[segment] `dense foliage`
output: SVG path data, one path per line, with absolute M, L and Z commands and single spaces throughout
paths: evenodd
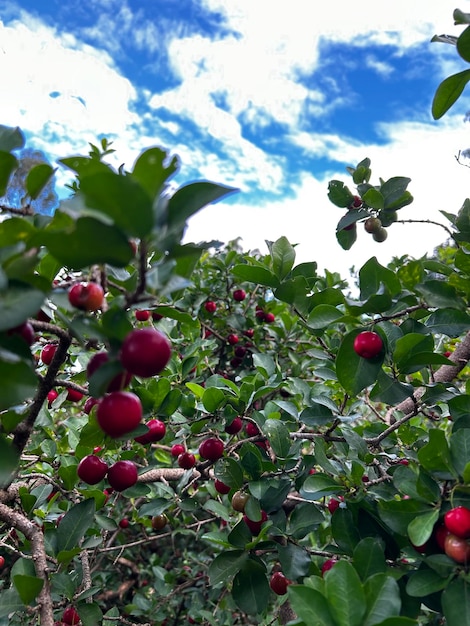
M 319 273 L 315 262 L 296 264 L 295 247 L 284 237 L 268 244 L 268 255 L 244 253 L 234 241 L 227 245 L 181 244 L 187 218 L 235 190 L 204 180 L 171 191 L 168 182 L 179 167 L 178 160 L 157 147 L 143 151 L 130 170 L 106 165 L 110 145 L 104 141 L 84 156 L 65 157 L 60 164 L 76 173 L 71 195 L 50 217 L 33 212 L 30 204 L 50 185 L 53 169 L 42 162 L 23 176 L 24 192 L 19 206 L 2 205 L 0 231 L 0 624 L 166 624 L 288 624 L 299 626 L 404 626 L 416 624 L 470 625 L 470 440 L 468 362 L 470 355 L 470 199 L 456 213 L 442 215 L 450 241 L 432 257 L 394 259 L 387 268 L 371 257 L 359 271 L 353 289 L 335 273 Z M 412 202 L 408 178 L 400 176 L 374 184 L 369 158 L 348 169 L 353 181 L 330 181 L 328 196 L 341 211 L 337 241 L 348 249 L 359 235 L 380 240 L 398 218 L 397 210 Z M 0 126 L 0 194 L 5 195 L 25 140 L 20 130 Z

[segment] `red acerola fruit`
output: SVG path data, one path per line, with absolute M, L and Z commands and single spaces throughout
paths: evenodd
M 236 434 L 242 430 L 243 424 L 242 418 L 240 416 L 236 416 L 231 423 L 225 426 L 225 432 L 232 435 Z
M 337 561 L 334 559 L 328 559 L 322 564 L 321 568 L 321 572 L 322 576 L 328 571 L 335 565 Z
M 268 518 L 268 517 L 265 511 L 261 511 L 261 519 L 257 521 L 250 520 L 247 515 L 243 515 L 243 519 L 252 534 L 256 536 L 260 533 L 263 524 Z
M 119 521 L 119 527 L 122 529 L 127 529 L 129 526 L 129 520 L 126 518 L 124 518 Z
M 260 434 L 260 431 L 257 425 L 251 422 L 247 422 L 246 426 L 245 427 L 245 431 L 248 436 L 248 437 L 252 437 L 256 436 Z
M 383 348 L 383 342 L 380 335 L 372 331 L 363 331 L 356 336 L 353 343 L 353 348 L 357 355 L 367 359 L 371 359 L 379 355 Z
M 270 587 L 275 594 L 280 595 L 285 595 L 287 592 L 287 588 L 289 584 L 289 580 L 286 578 L 282 572 L 274 572 L 271 577 L 270 582 Z
M 213 301 L 207 301 L 206 303 L 205 301 L 204 307 L 207 312 L 213 314 L 217 309 L 217 304 Z
M 445 550 L 445 540 L 450 531 L 446 528 L 445 524 L 440 524 L 434 529 L 433 536 L 438 547 L 443 551 Z
M 96 398 L 90 397 L 88 397 L 83 407 L 83 412 L 89 415 L 90 414 L 93 407 L 94 406 L 99 404 L 100 400 Z
M 451 558 L 458 563 L 464 564 L 470 562 L 470 544 L 466 540 L 451 533 L 449 533 L 445 539 L 444 546 L 444 550 L 446 555 Z
M 162 371 L 167 364 L 171 356 L 171 345 L 166 335 L 153 328 L 144 328 L 131 331 L 124 340 L 121 347 L 120 358 L 123 367 L 132 374 L 145 378 L 154 376 Z
M 171 451 L 170 451 L 172 456 L 177 457 L 185 452 L 185 448 L 184 445 L 180 444 L 175 444 L 171 447 Z
M 78 402 L 83 398 L 83 394 L 77 390 L 68 387 L 67 392 L 67 400 L 73 402 Z
M 337 510 L 343 500 L 343 496 L 338 496 L 338 498 L 330 498 L 327 505 L 329 512 L 332 514 Z
M 163 439 L 166 433 L 166 427 L 165 423 L 157 419 L 150 419 L 145 425 L 149 428 L 148 432 L 135 438 L 135 442 L 136 441 L 142 444 L 154 443 Z
M 232 333 L 228 335 L 227 340 L 230 345 L 234 345 L 238 343 L 239 339 L 238 335 L 234 333 Z
M 138 477 L 138 473 L 136 465 L 132 461 L 126 460 L 116 461 L 109 469 L 107 478 L 109 483 L 112 488 L 119 492 L 131 487 L 136 484 Z
M 101 308 L 104 300 L 104 293 L 102 287 L 98 283 L 90 282 L 88 283 L 82 282 L 74 285 L 69 289 L 68 298 L 71 305 L 81 310 L 88 311 L 95 311 Z
M 244 331 L 243 334 L 250 339 L 253 338 L 254 334 L 254 329 L 251 329 L 251 328 Z
M 242 289 L 238 289 L 233 292 L 233 296 L 234 300 L 240 302 L 246 299 L 246 292 Z
M 108 471 L 108 465 L 99 457 L 92 454 L 81 459 L 77 469 L 77 474 L 82 481 L 90 485 L 96 484 L 103 480 Z
M 237 346 L 234 351 L 235 357 L 241 359 L 244 357 L 247 351 L 246 347 L 242 346 Z
M 47 397 L 49 407 L 52 405 L 53 401 L 57 398 L 59 394 L 58 393 L 55 389 L 53 389 L 48 392 Z
M 5 559 L 1 554 L 0 556 L 0 569 L 2 569 L 5 565 Z
M 257 309 L 255 312 L 255 316 L 257 320 L 261 321 L 265 321 L 265 314 L 264 310 L 260 309 Z
M 80 617 L 78 613 L 74 607 L 67 607 L 64 611 L 62 617 L 62 622 L 68 626 L 77 626 L 80 622 Z
M 231 488 L 231 487 L 227 485 L 221 481 L 217 479 L 214 482 L 214 486 L 217 492 L 223 495 L 229 493 Z
M 142 407 L 139 397 L 130 392 L 121 391 L 117 391 L 109 394 L 102 398 L 98 406 L 97 412 L 97 420 L 100 427 L 108 436 L 115 438 L 120 437 L 133 431 L 140 423 L 142 416 Z
M 274 322 L 275 320 L 275 316 L 273 313 L 269 312 L 266 312 L 264 316 L 264 321 L 269 324 Z
M 26 343 L 30 346 L 34 343 L 35 339 L 36 339 L 35 332 L 32 326 L 29 322 L 25 322 L 20 325 L 8 330 L 7 333 L 9 335 L 20 335 L 24 339 Z
M 448 511 L 444 517 L 444 523 L 449 532 L 460 538 L 466 539 L 470 537 L 470 509 L 463 506 L 458 506 Z
M 179 455 L 177 461 L 179 466 L 183 469 L 189 470 L 189 469 L 193 468 L 196 462 L 196 458 L 195 458 L 194 454 L 187 452 L 183 452 L 183 453 Z
M 54 344 L 51 343 L 47 344 L 42 348 L 40 356 L 41 360 L 45 365 L 49 365 L 51 363 L 55 353 L 57 349 L 57 344 Z
M 360 208 L 362 205 L 362 200 L 360 196 L 354 195 L 352 200 L 349 206 L 349 208 Z
M 94 353 L 87 365 L 87 377 L 88 379 L 106 363 L 109 362 L 109 354 L 105 351 Z M 132 378 L 132 374 L 127 371 L 122 371 L 110 380 L 107 387 L 107 392 L 118 391 L 128 386 Z
M 149 320 L 151 316 L 151 312 L 148 310 L 140 310 L 140 309 L 135 311 L 135 316 L 136 320 L 142 322 L 147 321 Z
M 200 444 L 199 449 L 199 453 L 201 458 L 215 462 L 223 456 L 224 450 L 224 445 L 222 441 L 214 437 L 215 438 L 209 438 L 205 440 Z

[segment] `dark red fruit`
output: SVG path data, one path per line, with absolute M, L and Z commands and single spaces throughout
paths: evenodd
M 261 309 L 257 309 L 255 313 L 255 317 L 260 321 L 264 321 L 265 319 L 265 312 Z
M 463 506 L 458 506 L 447 512 L 444 517 L 444 523 L 449 532 L 458 537 L 465 539 L 470 537 L 470 509 Z
M 444 546 L 445 554 L 451 558 L 455 561 L 459 563 L 466 563 L 470 561 L 470 544 L 466 540 L 451 533 L 449 533 L 445 539 Z
M 157 531 L 162 529 L 166 526 L 168 522 L 168 517 L 164 514 L 160 514 L 152 517 L 151 522 L 152 528 Z
M 270 583 L 270 587 L 275 594 L 279 595 L 284 595 L 287 593 L 287 589 L 289 582 L 282 572 L 276 572 L 271 576 Z
M 322 564 L 321 568 L 321 572 L 322 576 L 328 571 L 335 565 L 337 561 L 334 559 L 328 559 Z
M 360 208 L 362 205 L 362 200 L 359 196 L 355 195 L 352 200 L 349 206 L 349 208 Z
M 253 338 L 254 334 L 254 330 L 252 329 L 248 329 L 243 332 L 243 333 L 246 337 L 251 338 L 249 339 Z
M 238 335 L 234 333 L 232 333 L 228 335 L 227 340 L 230 345 L 234 345 L 238 343 L 239 339 Z
M 151 419 L 146 425 L 149 429 L 149 431 L 143 435 L 135 437 L 135 442 L 136 441 L 142 444 L 154 443 L 163 439 L 166 433 L 166 427 L 165 423 L 159 420 L 155 419 Z
M 261 519 L 258 521 L 254 521 L 248 518 L 246 514 L 243 517 L 243 519 L 252 534 L 256 536 L 260 533 L 263 524 L 268 518 L 268 517 L 265 511 L 261 511 Z
M 4 557 L 0 555 L 0 569 L 2 569 L 5 565 L 5 559 Z
M 275 320 L 275 316 L 273 313 L 269 312 L 264 314 L 264 321 L 269 324 L 274 322 Z
M 149 310 L 136 310 L 135 313 L 135 317 L 137 321 L 147 321 L 150 319 L 151 313 Z
M 62 617 L 62 622 L 69 626 L 77 626 L 80 622 L 80 618 L 78 613 L 74 607 L 69 607 L 64 610 Z
M 343 496 L 339 496 L 337 500 L 337 498 L 330 498 L 327 505 L 329 511 L 332 515 L 340 505 L 340 504 L 343 500 Z
M 242 346 L 237 346 L 234 351 L 235 357 L 242 359 L 245 355 L 247 351 L 246 347 Z
M 248 422 L 245 427 L 246 435 L 247 433 L 248 437 L 252 437 L 256 436 L 260 434 L 260 430 L 259 429 L 254 423 L 250 422 Z
M 42 362 L 46 365 L 48 365 L 51 363 L 55 353 L 57 349 L 57 344 L 46 344 L 41 351 L 40 357 Z
M 229 434 L 236 434 L 242 430 L 243 424 L 242 417 L 236 416 L 230 424 L 225 426 L 225 432 Z
M 7 331 L 7 335 L 19 335 L 25 340 L 28 345 L 32 345 L 35 340 L 35 332 L 32 326 L 29 322 L 24 322 L 24 323 Z
M 92 409 L 95 405 L 99 404 L 100 400 L 96 398 L 90 397 L 88 397 L 83 407 L 83 412 L 89 415 L 90 414 Z
M 220 480 L 216 479 L 214 482 L 214 485 L 217 492 L 223 495 L 228 494 L 231 488 Z
M 124 388 L 128 386 L 133 376 L 128 371 L 123 371 L 118 374 L 108 383 L 107 390 L 109 392 L 122 390 Z M 102 366 L 109 361 L 109 354 L 103 351 L 94 354 L 89 361 L 87 365 L 87 377 L 88 379 Z
M 195 457 L 192 453 L 186 452 L 184 452 L 178 456 L 178 460 L 177 461 L 179 466 L 183 469 L 190 469 L 195 466 L 196 461 Z
M 215 312 L 217 308 L 217 304 L 213 301 L 207 301 L 204 305 L 205 310 L 209 313 L 215 313 Z
M 450 534 L 450 531 L 446 528 L 445 524 L 439 524 L 434 530 L 433 534 L 435 541 L 439 548 L 443 551 L 445 550 L 445 541 L 446 537 Z
M 129 527 L 129 520 L 126 518 L 122 518 L 119 523 L 119 527 L 122 529 L 125 529 Z
M 376 357 L 383 350 L 383 342 L 380 335 L 372 331 L 363 331 L 356 336 L 354 340 L 353 347 L 354 351 L 361 357 L 368 359 Z
M 55 389 L 53 389 L 48 392 L 47 397 L 49 407 L 52 405 L 53 401 L 57 398 L 59 394 L 58 393 Z
M 71 287 L 68 293 L 68 298 L 71 305 L 81 310 L 90 311 L 95 311 L 101 308 L 104 300 L 104 293 L 101 285 L 92 282 L 88 283 L 82 283 L 84 282 L 75 284 Z
M 134 329 L 128 334 L 123 343 L 121 348 L 120 359 L 124 368 L 132 374 L 142 377 L 149 377 L 154 376 L 163 370 L 167 364 L 171 356 L 171 345 L 166 335 L 153 328 Z
M 238 289 L 233 292 L 233 297 L 236 301 L 240 302 L 246 299 L 246 292 L 242 289 Z
M 107 477 L 110 485 L 115 490 L 120 492 L 136 484 L 138 476 L 137 466 L 132 461 L 126 460 L 122 460 L 115 463 L 109 468 Z
M 177 457 L 185 452 L 185 448 L 184 445 L 180 444 L 174 444 L 171 448 L 171 455 L 175 457 Z
M 109 436 L 115 438 L 120 437 L 134 430 L 140 423 L 142 416 L 142 406 L 139 398 L 134 394 L 130 392 L 120 391 L 116 391 L 105 396 L 100 402 L 96 413 L 99 426 Z
M 77 390 L 70 388 L 68 388 L 67 393 L 67 400 L 73 402 L 78 402 L 83 398 L 83 394 Z
M 77 474 L 82 481 L 90 485 L 96 484 L 103 480 L 108 471 L 108 465 L 100 458 L 92 454 L 81 459 L 77 469 Z
M 199 447 L 199 453 L 201 458 L 215 462 L 223 456 L 224 450 L 224 446 L 223 442 L 219 439 L 215 438 L 208 438 L 201 443 Z

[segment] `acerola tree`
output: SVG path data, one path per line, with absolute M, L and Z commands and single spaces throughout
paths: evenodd
M 319 273 L 315 262 L 295 264 L 295 248 L 283 237 L 270 244 L 267 256 L 246 254 L 233 243 L 216 249 L 180 243 L 187 218 L 196 211 L 234 191 L 206 180 L 182 186 L 170 195 L 166 183 L 177 170 L 177 159 L 159 148 L 144 150 L 130 170 L 114 170 L 104 162 L 110 146 L 105 142 L 88 155 L 65 158 L 60 163 L 76 172 L 72 199 L 63 201 L 52 217 L 32 214 L 29 208 L 2 208 L 0 272 L 0 624 L 66 623 L 97 624 L 276 624 L 342 626 L 401 626 L 445 623 L 449 626 L 470 625 L 469 538 L 470 501 L 468 361 L 470 357 L 469 283 L 470 199 L 456 215 L 445 213 L 452 242 L 431 258 L 394 260 L 386 267 L 371 257 L 357 273 L 358 297 L 352 297 L 346 283 L 334 272 Z M 342 180 L 330 182 L 329 198 L 346 212 L 338 224 L 338 241 L 348 248 L 358 235 L 356 224 L 369 223 L 361 237 L 389 228 L 398 218 L 397 210 L 411 202 L 407 178 L 397 177 L 373 186 L 369 159 L 348 170 L 356 187 L 352 192 Z M 14 152 L 24 145 L 20 130 L 0 127 L 0 194 L 17 166 Z M 105 296 L 100 305 L 77 307 L 68 299 L 71 286 L 82 283 L 100 285 Z M 32 198 L 50 179 L 32 169 L 26 182 Z M 362 332 L 374 332 L 373 355 L 354 349 Z M 84 396 L 72 403 L 69 390 Z

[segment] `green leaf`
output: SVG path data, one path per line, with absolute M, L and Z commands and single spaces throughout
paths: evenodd
M 0 411 L 13 406 L 18 405 L 34 397 L 38 384 L 38 380 L 32 364 L 23 360 L 18 360 L 12 361 L 2 358 L 2 354 L 0 351 L 0 375 L 2 382 L 2 391 L 0 395 Z M 3 459 L 10 467 L 11 463 L 6 459 L 14 459 L 8 455 Z M 0 485 L 3 478 L 3 472 L 0 472 Z
M 41 291 L 19 281 L 10 281 L 7 290 L 0 290 L 0 331 L 7 330 L 15 327 L 26 321 L 30 317 L 34 316 L 41 307 L 45 298 L 45 294 Z
M 352 565 L 345 560 L 339 560 L 325 578 L 325 585 L 326 597 L 328 601 L 333 618 L 338 626 L 364 626 L 364 618 L 366 611 L 366 601 L 364 592 L 358 574 Z
M 75 505 L 66 513 L 58 527 L 57 532 L 57 552 L 70 550 L 76 547 L 88 529 L 92 526 L 95 510 L 95 502 L 93 498 L 82 501 Z
M 0 592 L 0 618 L 6 617 L 15 612 L 16 611 L 22 611 L 25 607 L 18 593 L 15 588 L 11 588 Z
M 467 27 L 459 36 L 457 40 L 457 44 L 456 45 L 458 53 L 464 61 L 470 62 L 470 27 Z
M 308 626 L 338 626 L 331 614 L 329 605 L 326 599 L 320 592 L 305 585 L 290 585 L 288 588 L 288 596 L 292 607 L 297 616 Z
M 15 575 L 13 578 L 14 585 L 22 601 L 26 605 L 30 605 L 40 592 L 44 584 L 44 580 L 35 576 L 21 575 Z
M 213 203 L 227 195 L 238 191 L 238 189 L 205 181 L 198 181 L 179 188 L 169 200 L 168 205 L 168 226 L 179 224 L 183 225 L 186 220 L 206 205 Z
M 336 358 L 336 372 L 339 381 L 347 393 L 353 396 L 357 395 L 361 391 L 376 381 L 384 359 L 383 353 L 372 359 L 366 359 L 356 354 L 353 347 L 355 337 L 362 331 L 355 329 L 344 337 Z
M 407 398 L 412 396 L 414 392 L 414 388 L 411 384 L 402 383 L 388 375 L 382 370 L 380 370 L 377 377 L 377 381 L 370 393 L 370 398 L 376 402 L 381 402 L 393 406 L 398 404 Z
M 470 626 L 470 583 L 462 578 L 455 578 L 442 593 L 442 604 L 444 616 L 446 620 L 446 626 Z
M 386 618 L 394 618 L 400 614 L 401 608 L 401 603 L 400 590 L 396 581 L 392 577 L 382 573 L 377 573 L 366 581 L 364 589 L 367 605 L 367 611 L 364 623 L 364 626 L 375 626 L 382 623 Z
M 345 250 L 349 250 L 355 242 L 357 238 L 357 228 L 354 224 L 354 226 L 350 228 L 344 228 L 336 231 L 336 238 L 340 246 Z
M 253 365 L 267 378 L 271 377 L 275 373 L 276 369 L 276 365 L 272 357 L 268 354 L 259 353 L 255 353 L 253 356 Z
M 206 388 L 202 397 L 202 401 L 205 409 L 209 412 L 212 413 L 216 411 L 224 404 L 226 399 L 224 393 L 220 388 L 213 387 Z
M 230 457 L 223 457 L 217 461 L 214 470 L 215 475 L 220 481 L 234 489 L 239 489 L 243 484 L 243 473 L 242 469 L 237 461 Z
M 392 295 L 398 294 L 401 290 L 401 286 L 400 281 L 394 272 L 380 264 L 376 257 L 371 257 L 360 269 L 359 274 L 360 296 L 361 300 L 366 300 L 372 296 L 379 295 L 385 286 Z
M 290 272 L 295 262 L 295 249 L 289 242 L 286 237 L 283 236 L 269 246 L 272 262 L 273 271 L 279 280 L 283 280 Z
M 442 334 L 455 338 L 458 337 L 470 328 L 470 316 L 463 311 L 446 307 L 445 309 L 440 309 L 431 314 L 425 323 L 426 327 L 433 333 Z
M 307 325 L 314 330 L 328 327 L 329 326 L 342 318 L 343 314 L 335 307 L 327 304 L 322 304 L 317 306 L 312 310 L 307 319 Z
M 244 281 L 247 281 L 274 288 L 278 288 L 280 284 L 276 275 L 267 268 L 263 267 L 243 264 L 233 266 L 231 271 L 234 276 Z
M 447 78 L 441 82 L 436 91 L 432 104 L 432 115 L 435 120 L 440 119 L 458 99 L 462 93 L 466 85 L 470 79 L 470 70 L 465 70 Z
M 429 429 L 429 441 L 418 452 L 418 457 L 419 461 L 424 468 L 431 472 L 439 472 L 445 475 L 455 476 L 456 472 L 453 466 L 450 451 L 445 434 L 441 429 Z
M 41 240 L 48 248 L 51 254 L 62 263 L 73 269 L 80 269 L 92 264 L 105 263 L 119 267 L 127 265 L 134 255 L 126 235 L 117 228 L 91 217 L 82 217 L 75 221 L 71 221 L 68 228 L 56 230 L 52 221 L 50 227 L 33 238 L 33 242 Z
M 367 191 L 362 198 L 365 203 L 369 206 L 375 209 L 384 209 L 384 198 L 381 192 L 376 189 L 372 187 L 367 190 Z
M 363 581 L 376 574 L 382 573 L 386 571 L 386 564 L 383 543 L 376 537 L 366 537 L 359 542 L 355 547 L 353 553 L 353 563 L 356 570 Z
M 168 153 L 164 150 L 158 147 L 154 147 L 145 151 L 140 155 L 135 163 L 132 173 L 132 177 L 136 180 L 152 199 L 157 197 L 162 190 L 166 181 L 178 170 L 178 158 L 174 155 L 166 165 L 168 158 Z
M 42 163 L 35 166 L 28 172 L 25 183 L 28 194 L 33 200 L 38 197 L 53 175 L 55 170 L 47 163 Z
M 102 172 L 89 175 L 81 180 L 80 189 L 88 206 L 105 214 L 113 220 L 116 226 L 122 230 L 126 235 L 144 238 L 151 232 L 153 225 L 153 215 L 152 200 L 140 185 L 132 177 L 115 174 L 111 172 Z
M 352 555 L 356 546 L 360 540 L 360 536 L 352 515 L 350 511 L 347 508 L 339 507 L 331 517 L 331 529 L 332 535 L 337 545 L 348 554 Z
M 284 459 L 288 456 L 291 445 L 291 442 L 288 428 L 282 421 L 274 419 L 267 419 L 263 426 L 263 433 L 268 437 L 270 445 L 277 457 Z
M 428 513 L 430 509 L 429 504 L 410 499 L 400 500 L 401 501 L 391 500 L 380 500 L 378 503 L 378 511 L 381 519 L 390 529 L 390 530 L 403 536 L 407 536 L 409 524 L 414 520 L 416 516 Z
M 396 203 L 401 200 L 407 189 L 408 184 L 411 182 L 411 178 L 397 176 L 391 178 L 381 185 L 380 191 L 384 199 L 384 208 L 386 209 L 395 208 Z
M 82 601 L 77 605 L 77 609 L 83 626 L 101 626 L 103 623 L 103 615 L 101 609 L 98 604 L 94 603 L 87 603 Z M 107 624 L 110 622 L 106 621 L 105 623 Z
M 0 124 L 0 151 L 10 152 L 10 151 L 23 148 L 25 144 L 25 138 L 22 132 L 19 127 L 8 127 Z
M 453 465 L 460 476 L 463 476 L 464 471 L 470 459 L 470 428 L 462 428 L 452 434 L 449 441 L 451 458 Z
M 314 503 L 302 503 L 294 508 L 294 510 L 289 517 L 289 531 L 292 536 L 297 539 L 300 539 L 304 537 L 310 532 L 316 528 L 324 521 L 324 516 L 321 510 Z
M 437 572 L 429 568 L 426 568 L 412 573 L 406 585 L 406 593 L 413 597 L 421 598 L 441 590 L 447 586 L 448 580 L 439 575 Z
M 340 493 L 344 490 L 342 486 L 329 476 L 321 473 L 315 473 L 307 477 L 300 489 L 300 495 L 308 500 L 318 500 L 326 496 Z
M 408 524 L 408 533 L 411 543 L 415 546 L 422 546 L 427 542 L 432 535 L 434 527 L 439 517 L 439 509 L 434 509 L 423 515 L 419 515 Z
M 270 596 L 270 590 L 265 571 L 265 567 L 253 559 L 248 559 L 240 570 L 236 575 L 233 582 L 232 593 L 232 597 L 239 609 L 251 615 L 261 614 L 267 606 Z
M 11 175 L 18 165 L 18 161 L 13 155 L 8 152 L 0 152 L 0 197 L 5 195 L 10 179 Z
M 350 190 L 346 187 L 342 181 L 335 180 L 331 180 L 328 185 L 328 197 L 330 201 L 334 204 L 339 207 L 344 208 L 348 207 L 351 203 L 353 199 L 353 195 Z
M 311 557 L 308 552 L 304 547 L 298 546 L 292 543 L 288 543 L 285 547 L 280 545 L 277 548 L 282 571 L 288 579 L 293 580 L 304 577 L 308 574 L 311 564 Z

